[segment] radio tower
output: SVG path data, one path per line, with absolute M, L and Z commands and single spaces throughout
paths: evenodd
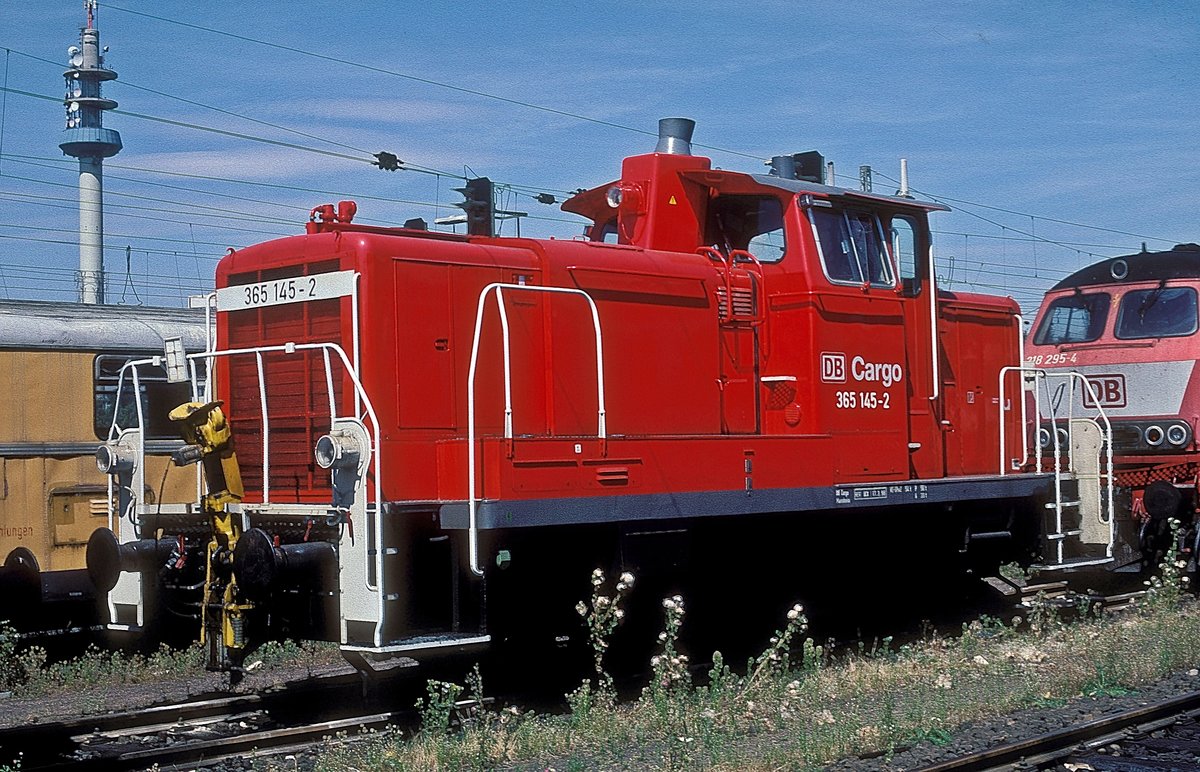
M 103 54 L 108 49 L 100 49 L 99 32 L 95 27 L 96 0 L 85 0 L 87 26 L 80 31 L 80 46 L 72 46 L 68 49 L 70 69 L 65 72 L 66 92 L 64 103 L 66 110 L 66 127 L 60 147 L 64 154 L 79 158 L 79 267 L 78 278 L 80 302 L 87 304 L 104 303 L 102 159 L 116 155 L 122 148 L 119 132 L 101 127 L 103 111 L 117 107 L 117 102 L 101 97 L 101 82 L 117 79 L 117 73 L 103 66 Z

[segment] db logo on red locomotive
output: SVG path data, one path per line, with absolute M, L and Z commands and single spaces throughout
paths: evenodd
M 1085 377 L 1090 389 L 1084 389 L 1083 398 L 1083 404 L 1085 408 L 1122 408 L 1127 406 L 1126 385 L 1124 374 L 1112 374 L 1110 375 L 1094 375 Z
M 847 381 L 846 372 L 846 358 L 844 353 L 821 352 L 821 380 L 825 382 L 836 382 L 843 383 Z

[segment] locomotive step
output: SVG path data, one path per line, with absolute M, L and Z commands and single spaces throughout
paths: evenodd
M 491 635 L 472 633 L 445 633 L 447 634 L 428 635 L 396 640 L 377 647 L 366 644 L 345 644 L 341 646 L 342 652 L 368 652 L 386 654 L 409 653 L 486 644 L 491 641 Z

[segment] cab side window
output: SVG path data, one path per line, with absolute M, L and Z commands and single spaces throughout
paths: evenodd
M 826 275 L 832 282 L 877 286 L 893 286 L 895 282 L 890 258 L 879 220 L 873 213 L 850 210 L 846 211 L 813 207 L 808 209 L 808 214 L 816 239 Z
M 921 222 L 908 215 L 895 215 L 890 219 L 890 224 L 886 229 L 893 256 L 896 262 L 901 283 L 905 294 L 911 296 L 919 294 L 921 289 L 921 278 L 927 269 L 922 258 L 921 242 L 918 235 L 922 233 Z
M 705 242 L 727 253 L 731 250 L 742 250 L 750 252 L 762 263 L 773 263 L 782 259 L 786 249 L 783 221 L 783 206 L 778 198 L 771 196 L 737 195 L 722 195 L 710 203 L 706 225 Z

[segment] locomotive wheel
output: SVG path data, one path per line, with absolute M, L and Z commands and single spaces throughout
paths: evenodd
M 1165 481 L 1156 481 L 1148 486 L 1143 495 L 1143 503 L 1151 518 L 1170 518 L 1178 515 L 1183 499 L 1183 493 L 1174 485 Z
M 1139 536 L 1139 546 L 1142 553 L 1143 571 L 1154 571 L 1158 569 L 1171 545 L 1172 534 L 1170 520 L 1175 517 L 1179 517 L 1184 504 L 1184 494 L 1179 488 L 1166 481 L 1157 481 L 1148 485 L 1143 494 L 1143 503 L 1149 517 L 1142 527 Z

